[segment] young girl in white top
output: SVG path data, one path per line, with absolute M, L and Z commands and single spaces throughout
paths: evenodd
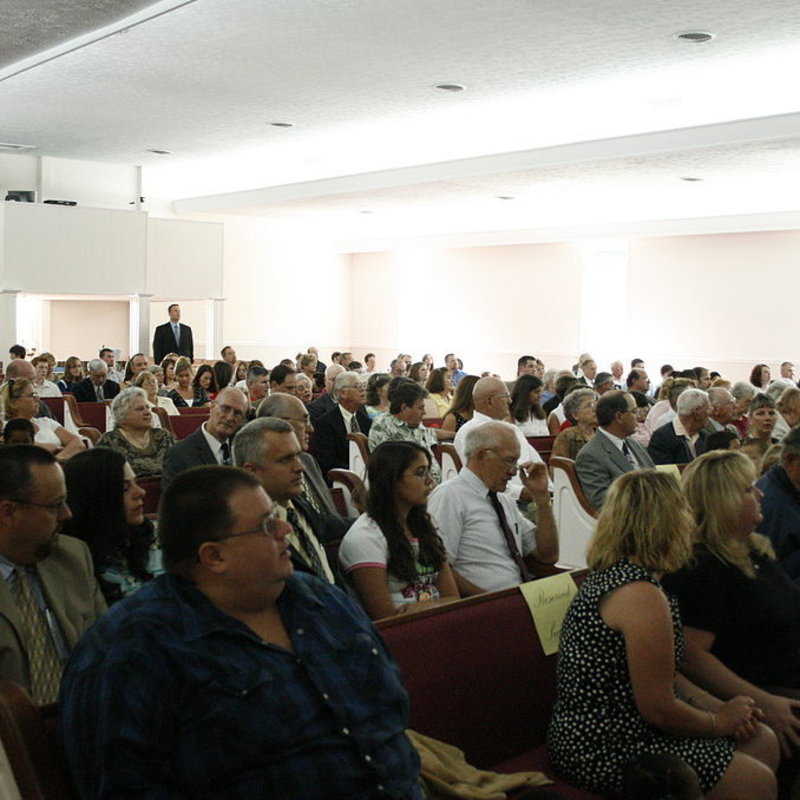
M 430 473 L 430 457 L 427 451 L 415 443 L 406 441 L 391 441 L 379 445 L 371 454 L 368 468 L 369 488 L 367 511 L 358 518 L 343 539 L 339 551 L 340 562 L 367 612 L 373 620 L 459 598 L 454 578 L 447 562 L 445 548 L 426 510 L 427 498 L 434 485 Z

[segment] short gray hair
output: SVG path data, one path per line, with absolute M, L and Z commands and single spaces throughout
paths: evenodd
M 87 365 L 87 369 L 89 372 L 108 371 L 108 368 L 106 363 L 98 358 L 96 358 L 89 361 Z
M 508 423 L 500 421 L 493 421 L 479 424 L 470 428 L 465 435 L 464 444 L 464 451 L 466 460 L 469 461 L 475 453 L 485 449 L 490 449 L 497 446 L 499 437 L 503 431 L 508 431 L 516 438 L 516 432 L 514 426 Z
M 298 399 L 293 396 L 285 393 L 276 392 L 263 399 L 258 406 L 256 414 L 257 418 L 278 418 L 286 414 L 289 410 L 292 399 Z
M 709 398 L 707 393 L 703 390 L 691 387 L 686 389 L 679 395 L 676 405 L 676 411 L 679 416 L 691 414 L 700 408 L 709 404 Z
M 248 423 L 238 431 L 233 442 L 233 458 L 236 466 L 242 466 L 247 463 L 254 464 L 262 464 L 266 461 L 267 447 L 265 432 L 286 433 L 294 433 L 292 426 L 286 421 L 272 417 L 262 417 Z
M 298 372 L 296 376 L 296 383 L 305 382 L 313 386 L 313 383 L 311 379 L 308 375 L 302 372 Z
M 709 400 L 713 408 L 719 406 L 733 399 L 730 391 L 723 387 L 710 387 L 707 392 Z
M 738 381 L 731 387 L 731 393 L 736 401 L 746 398 L 752 398 L 756 392 L 756 388 L 748 382 L 744 381 Z
M 111 414 L 116 427 L 120 427 L 122 423 L 128 414 L 133 403 L 136 399 L 140 397 L 147 401 L 147 396 L 145 391 L 138 387 L 130 387 L 121 391 L 113 400 L 111 404 Z
M 563 400 L 563 411 L 568 418 L 573 419 L 576 412 L 585 399 L 589 398 L 596 399 L 598 394 L 592 389 L 588 388 L 577 389 L 569 393 Z
M 357 388 L 361 386 L 361 377 L 358 373 L 345 371 L 336 375 L 333 386 L 333 398 L 338 401 L 340 391 L 345 388 Z
M 795 387 L 796 385 L 793 381 L 783 378 L 777 378 L 771 382 L 766 390 L 767 395 L 777 402 L 785 389 L 791 387 Z

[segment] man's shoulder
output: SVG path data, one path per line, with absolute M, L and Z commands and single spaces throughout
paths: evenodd
M 664 423 L 656 428 L 651 435 L 651 443 L 654 438 L 658 441 L 666 441 L 674 439 L 677 437 L 672 420 L 667 421 L 669 422 Z
M 603 432 L 598 428 L 594 436 L 581 448 L 576 457 L 576 465 L 591 460 L 608 457 L 606 450 L 606 442 L 613 446 Z M 568 431 L 573 429 L 566 429 Z
M 90 552 L 86 543 L 82 540 L 75 537 L 59 533 L 54 543 L 51 552 L 42 563 L 48 566 L 55 566 L 85 573 L 90 560 Z

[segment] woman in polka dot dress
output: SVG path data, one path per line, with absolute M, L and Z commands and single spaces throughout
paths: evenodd
M 692 517 L 673 477 L 650 469 L 623 474 L 609 490 L 587 558 L 591 571 L 570 607 L 562 629 L 558 670 L 558 695 L 547 741 L 554 767 L 567 780 L 594 793 L 620 793 L 624 766 L 642 754 L 668 753 L 682 758 L 695 772 L 708 800 L 775 800 L 778 744 L 772 732 L 758 721 L 763 717 L 750 698 L 736 697 L 725 704 L 695 686 L 677 672 L 683 657 L 683 634 L 677 604 L 664 593 L 659 582 L 660 574 L 681 568 L 691 557 Z

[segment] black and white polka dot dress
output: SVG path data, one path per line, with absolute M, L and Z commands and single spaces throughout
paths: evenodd
M 679 756 L 695 770 L 704 793 L 710 791 L 723 775 L 733 756 L 735 746 L 733 738 L 708 738 L 672 736 L 654 727 L 644 720 L 636 706 L 629 674 L 623 634 L 609 628 L 600 617 L 599 604 L 604 595 L 630 582 L 645 581 L 661 586 L 645 569 L 624 560 L 607 569 L 594 572 L 587 577 L 566 616 L 562 630 L 557 675 L 557 698 L 548 736 L 548 744 L 553 766 L 564 779 L 589 791 L 600 793 L 621 792 L 623 769 L 628 762 L 645 753 L 669 753 Z M 674 630 L 676 667 L 682 661 L 684 642 L 677 601 L 669 597 Z

